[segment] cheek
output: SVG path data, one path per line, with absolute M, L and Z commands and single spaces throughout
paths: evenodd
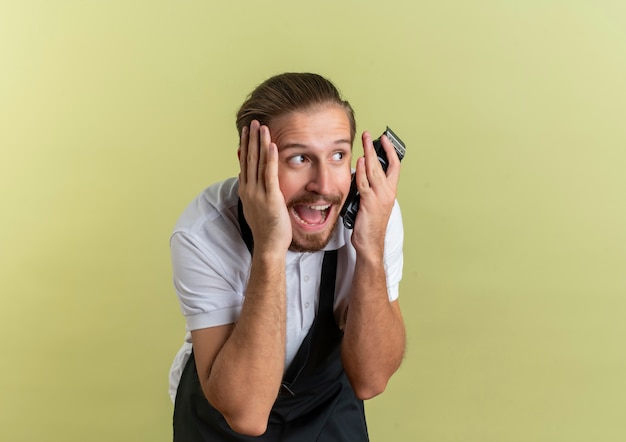
M 281 173 L 279 168 L 278 176 L 279 186 L 280 190 L 283 195 L 286 202 L 288 202 L 294 195 L 298 193 L 302 186 L 299 179 L 297 174 L 289 173 Z
M 342 174 L 342 177 L 339 183 L 339 187 L 344 196 L 348 194 L 351 186 L 351 182 L 352 176 L 350 169 L 346 174 Z

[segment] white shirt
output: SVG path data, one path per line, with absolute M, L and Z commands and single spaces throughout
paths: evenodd
M 207 188 L 186 208 L 176 225 L 170 241 L 174 284 L 187 325 L 185 341 L 175 358 L 170 371 L 170 396 L 174 402 L 179 379 L 191 352 L 191 338 L 189 331 L 234 323 L 239 317 L 248 280 L 251 256 L 240 234 L 237 209 L 238 199 L 238 178 L 230 178 Z M 289 365 L 313 323 L 317 309 L 323 252 L 303 253 L 288 251 L 286 258 L 287 316 L 285 370 Z M 334 309 L 336 321 L 343 329 L 354 270 L 356 254 L 350 239 L 353 230 L 345 229 L 340 219 L 325 250 L 338 250 L 336 293 Z M 384 260 L 389 301 L 398 299 L 398 287 L 402 275 L 403 257 L 403 227 L 399 206 L 396 201 L 387 227 Z

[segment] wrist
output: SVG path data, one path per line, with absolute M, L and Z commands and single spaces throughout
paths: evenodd
M 371 269 L 375 269 L 384 268 L 384 257 L 382 251 L 372 251 L 368 253 L 362 252 L 357 251 L 356 262 L 357 266 Z
M 255 244 L 252 260 L 256 264 L 268 269 L 275 267 L 285 269 L 286 257 L 287 250 L 275 247 L 264 247 L 264 246 Z

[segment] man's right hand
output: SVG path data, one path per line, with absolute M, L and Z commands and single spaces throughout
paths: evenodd
M 284 370 L 286 338 L 286 291 L 285 258 L 292 239 L 291 223 L 283 195 L 278 183 L 278 150 L 276 144 L 271 142 L 269 129 L 255 121 L 242 130 L 239 152 L 240 163 L 239 194 L 247 221 L 254 239 L 254 249 L 249 277 L 240 314 L 236 323 L 191 331 L 197 370 L 203 391 L 207 399 L 224 417 L 231 428 L 240 433 L 255 436 L 263 434 L 266 430 L 270 413 L 278 393 Z
M 255 246 L 255 251 L 285 253 L 291 244 L 292 236 L 291 223 L 284 198 L 279 186 L 278 175 L 278 150 L 276 144 L 271 141 L 269 129 L 254 119 L 249 127 L 245 127 L 242 131 L 239 152 L 240 169 L 239 180 L 239 196 L 242 202 L 245 218 L 249 225 L 253 235 Z

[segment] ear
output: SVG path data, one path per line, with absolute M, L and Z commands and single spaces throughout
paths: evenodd
M 239 147 L 237 150 L 237 154 L 238 160 L 240 160 L 241 154 L 241 150 Z

